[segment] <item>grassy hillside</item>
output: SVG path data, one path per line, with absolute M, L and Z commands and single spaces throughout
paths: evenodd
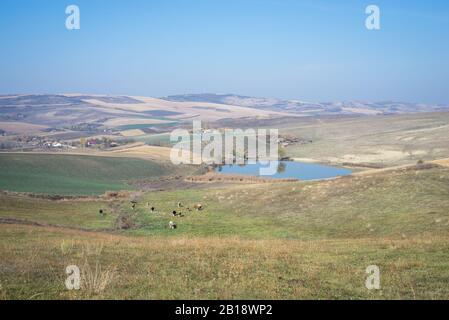
M 446 280 L 449 275 L 449 168 L 424 166 L 375 174 L 355 176 L 326 181 L 234 186 L 177 191 L 152 192 L 142 196 L 135 211 L 131 210 L 128 199 L 116 200 L 108 205 L 117 208 L 101 221 L 96 215 L 98 206 L 104 206 L 101 202 L 55 201 L 5 198 L 0 203 L 0 217 L 13 217 L 76 227 L 82 220 L 84 227 L 112 226 L 118 212 L 135 223 L 133 230 L 102 233 L 60 228 L 0 224 L 0 297 L 29 299 L 52 298 L 161 298 L 331 298 L 448 299 L 449 291 Z M 85 277 L 83 290 L 74 292 L 64 289 L 64 268 L 71 263 L 79 265 Z M 371 292 L 365 288 L 366 266 L 377 264 L 381 271 L 381 290 Z M 188 212 L 185 207 L 201 202 L 206 208 L 202 211 Z M 166 226 L 169 220 L 177 221 L 178 229 L 170 230 Z M 173 218 L 170 214 L 172 210 L 182 211 L 186 216 Z M 156 213 L 151 213 L 145 202 L 156 207 Z M 185 205 L 182 210 L 175 207 L 179 200 Z
M 80 223 L 85 227 L 95 227 L 98 211 L 101 207 L 111 215 L 120 213 L 134 220 L 135 228 L 125 232 L 131 235 L 160 236 L 199 236 L 203 237 L 230 236 L 252 239 L 297 239 L 301 240 L 391 237 L 403 238 L 430 235 L 449 235 L 449 168 L 436 167 L 428 169 L 406 169 L 369 175 L 353 176 L 326 181 L 265 184 L 149 192 L 139 198 L 136 209 L 132 211 L 128 197 L 111 201 L 75 200 L 53 201 L 22 196 L 1 195 L 0 217 L 18 218 L 36 222 L 44 222 L 75 227 Z M 176 233 L 168 229 L 167 224 L 171 219 L 179 224 Z M 201 211 L 186 209 L 200 202 L 205 208 Z M 170 214 L 174 210 L 183 213 L 184 217 L 174 217 Z M 155 213 L 149 210 L 147 203 L 156 208 Z M 178 202 L 182 202 L 183 208 L 176 207 Z M 74 219 L 81 215 L 83 221 Z M 95 224 L 90 224 L 90 218 Z
M 356 239 L 299 241 L 295 240 L 248 240 L 231 237 L 221 238 L 205 237 L 126 237 L 118 235 L 82 232 L 70 230 L 13 225 L 0 225 L 0 299 L 109 299 L 261 299 L 423 299 L 447 299 L 449 295 L 447 280 L 449 276 L 449 238 L 432 236 L 427 238 L 401 239 Z M 82 290 L 69 292 L 64 286 L 66 265 L 77 264 L 81 269 Z M 373 264 L 379 265 L 381 272 L 381 290 L 368 291 L 365 287 L 366 267 Z
M 27 222 L 33 222 L 41 224 L 47 224 L 67 227 L 93 229 L 113 229 L 116 217 L 112 214 L 110 205 L 107 201 L 101 200 L 93 200 L 55 201 L 22 196 L 18 195 L 0 195 L 0 218 L 9 219 L 16 219 Z M 106 214 L 103 216 L 98 213 L 101 208 Z
M 449 168 L 435 167 L 428 169 L 420 169 L 414 168 L 376 174 L 345 177 L 333 180 L 316 182 L 281 183 L 268 185 L 242 185 L 226 188 L 204 189 L 151 193 L 143 197 L 136 211 L 141 227 L 136 233 L 157 235 L 174 233 L 164 228 L 167 221 L 173 219 L 169 213 L 173 210 L 185 212 L 184 218 L 173 218 L 180 223 L 175 234 L 205 236 L 236 236 L 259 239 L 274 238 L 283 238 L 309 240 L 314 239 L 338 239 L 376 237 L 404 237 L 431 234 L 449 235 Z M 202 203 L 205 207 L 204 211 L 188 213 L 185 208 L 177 209 L 176 205 L 178 201 L 190 207 L 195 203 Z M 157 213 L 150 213 L 145 205 L 147 201 L 157 208 Z
M 108 190 L 118 190 L 131 188 L 125 183 L 131 180 L 158 177 L 170 174 L 172 169 L 167 165 L 139 159 L 67 155 L 31 154 L 0 154 L 0 189 L 12 191 L 67 195 L 88 195 L 101 194 Z
M 294 158 L 309 158 L 324 162 L 365 164 L 381 166 L 390 166 L 416 163 L 419 159 L 432 160 L 449 157 L 449 112 L 422 114 L 360 117 L 328 118 L 295 120 L 295 123 L 281 125 L 280 132 L 284 134 L 291 134 L 306 140 L 312 140 L 311 144 L 293 145 L 286 148 L 287 154 Z

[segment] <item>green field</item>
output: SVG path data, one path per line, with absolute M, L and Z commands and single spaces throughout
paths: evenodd
M 91 200 L 57 201 L 28 197 L 17 195 L 0 195 L 1 206 L 0 207 L 0 218 L 12 218 L 27 222 L 35 222 L 41 224 L 45 224 L 75 228 L 98 229 L 114 229 L 115 218 L 111 213 L 110 204 L 104 200 Z M 99 213 L 100 208 L 108 213 L 102 217 Z
M 183 218 L 175 218 L 180 222 L 176 234 L 203 236 L 238 236 L 258 239 L 281 238 L 306 240 L 323 239 L 338 239 L 376 237 L 397 237 L 422 235 L 429 231 L 432 235 L 449 235 L 449 169 L 440 167 L 430 169 L 416 170 L 401 170 L 368 176 L 357 176 L 340 178 L 335 180 L 316 182 L 281 183 L 268 185 L 238 186 L 222 188 L 161 192 L 149 194 L 142 199 L 142 205 L 136 209 L 140 215 L 142 228 L 137 231 L 144 234 L 173 234 L 161 227 L 171 217 L 167 214 L 175 208 L 178 201 L 191 205 L 195 203 L 205 204 L 205 211 L 189 213 Z M 147 201 L 161 211 L 150 215 L 144 205 Z
M 0 298 L 37 299 L 135 298 L 142 299 L 234 299 L 238 298 L 295 299 L 331 298 L 338 299 L 447 299 L 449 295 L 447 280 L 449 273 L 449 168 L 436 167 L 416 167 L 368 175 L 359 175 L 326 181 L 233 186 L 144 193 L 139 199 L 136 210 L 131 209 L 128 198 L 111 200 L 107 203 L 75 200 L 55 201 L 30 199 L 24 196 L 1 195 L 0 217 L 48 223 L 47 227 L 13 224 L 0 224 Z M 78 264 L 83 272 L 84 287 L 79 291 L 67 291 L 64 286 L 64 268 L 70 264 Z M 381 290 L 370 291 L 365 288 L 366 266 L 377 264 L 381 271 Z M 119 214 L 133 221 L 133 229 L 119 230 L 114 222 Z M 112 228 L 111 232 L 87 232 L 75 228 L 81 226 L 85 229 Z M 185 208 L 201 202 L 205 210 L 190 212 Z M 108 208 L 106 217 L 100 219 L 97 210 L 100 206 Z M 182 211 L 185 216 L 175 218 L 170 215 L 172 210 Z M 179 225 L 175 231 L 166 226 L 171 219 Z M 147 203 L 156 208 L 156 212 L 150 212 Z M 184 206 L 180 209 L 176 207 L 179 200 Z M 51 227 L 53 224 L 70 228 Z
M 135 141 L 144 142 L 144 143 L 149 145 L 164 146 L 169 146 L 175 144 L 170 141 L 170 135 L 168 134 L 162 133 L 164 134 L 144 134 L 146 135 L 131 137 Z
M 69 155 L 33 154 L 5 154 L 0 154 L 0 190 L 65 195 L 97 195 L 105 192 L 133 188 L 126 183 L 136 179 L 148 179 L 167 175 L 172 173 L 173 168 L 167 165 L 141 159 L 85 156 Z

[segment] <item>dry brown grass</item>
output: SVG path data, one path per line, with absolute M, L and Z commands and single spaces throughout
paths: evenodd
M 6 292 L 1 283 L 0 284 L 0 300 L 7 300 L 7 296 Z
M 171 149 L 167 147 L 152 146 L 146 145 L 138 145 L 140 146 L 135 146 L 118 150 L 111 151 L 104 153 L 110 156 L 116 156 L 137 158 L 153 160 L 166 161 L 170 161 L 170 155 Z
M 104 267 L 101 261 L 101 257 L 103 249 L 103 242 L 95 245 L 88 244 L 84 245 L 81 255 L 84 261 L 81 270 L 81 288 L 88 296 L 101 294 L 111 283 L 113 281 L 116 270 L 115 266 L 110 266 Z
M 154 160 L 158 161 L 165 162 L 170 160 L 170 156 L 171 148 L 166 147 L 152 146 L 146 145 L 141 142 L 126 145 L 116 148 L 112 150 L 103 151 L 87 149 L 67 150 L 60 152 L 29 152 L 29 154 L 62 155 L 81 155 L 103 157 L 118 157 L 135 158 L 147 160 Z M 24 153 L 18 152 L 2 152 L 8 154 L 22 154 Z
M 220 182 L 227 183 L 225 182 L 240 183 L 269 183 L 274 184 L 272 183 L 290 182 L 299 181 L 296 179 L 267 179 L 259 177 L 246 175 L 231 175 L 227 174 L 225 175 L 213 172 L 207 172 L 206 174 L 187 177 L 185 181 L 203 183 L 216 182 Z
M 121 131 L 120 134 L 125 137 L 129 137 L 140 136 L 145 134 L 142 130 L 138 129 L 133 129 L 129 130 Z
M 408 164 L 414 164 L 420 159 L 427 161 L 449 157 L 449 134 L 449 113 L 445 112 L 435 113 L 382 116 L 351 117 L 312 119 L 295 119 L 295 123 L 287 124 L 279 130 L 283 134 L 289 134 L 314 141 L 305 145 L 293 145 L 286 148 L 287 154 L 293 158 L 307 158 L 322 162 L 328 162 L 337 164 L 350 163 L 362 165 L 394 166 Z
M 41 132 L 43 130 L 47 128 L 47 126 L 33 124 L 16 121 L 10 122 L 0 122 L 0 129 L 5 130 L 3 131 L 10 132 L 16 134 L 29 134 Z
M 442 159 L 433 161 L 433 163 L 434 163 L 447 167 L 449 167 L 449 158 L 445 158 L 447 159 Z
M 119 117 L 121 118 L 116 118 L 108 120 L 104 123 L 104 125 L 109 126 L 123 126 L 127 125 L 144 124 L 154 124 L 169 123 L 169 121 L 167 121 L 156 119 L 135 118 L 127 118 Z
M 5 281 L 10 298 L 58 298 L 78 299 L 82 298 L 161 299 L 233 299 L 243 298 L 266 299 L 346 298 L 371 299 L 394 298 L 413 299 L 417 298 L 444 299 L 449 297 L 449 289 L 443 280 L 448 274 L 448 262 L 449 242 L 447 237 L 417 237 L 406 239 L 352 239 L 307 241 L 289 240 L 247 240 L 236 237 L 214 238 L 184 237 L 177 238 L 155 237 L 133 237 L 47 228 L 9 225 L 0 227 L 2 244 L 0 251 L 3 258 L 0 264 L 1 276 Z M 75 292 L 66 290 L 63 285 L 65 266 L 70 264 L 80 265 L 82 272 L 82 290 Z M 382 290 L 373 292 L 364 288 L 365 268 L 373 263 L 379 265 L 382 273 Z M 61 246 L 61 241 L 68 238 L 74 239 L 63 256 L 57 248 Z M 433 257 L 433 252 L 440 252 L 439 257 Z M 30 259 L 31 251 L 37 252 Z

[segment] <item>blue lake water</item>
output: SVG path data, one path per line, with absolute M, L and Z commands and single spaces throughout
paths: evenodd
M 309 180 L 324 179 L 348 175 L 353 172 L 349 169 L 336 167 L 312 163 L 303 163 L 291 161 L 280 161 L 277 172 L 273 175 L 260 175 L 259 169 L 262 167 L 267 167 L 267 165 L 262 165 L 259 163 L 255 164 L 237 165 L 236 164 L 230 165 L 224 165 L 216 169 L 216 172 L 224 174 L 244 175 L 259 176 L 263 178 L 269 178 L 284 179 L 291 178 L 303 180 Z

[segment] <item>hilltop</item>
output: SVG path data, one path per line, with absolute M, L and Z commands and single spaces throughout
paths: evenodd
M 161 128 L 168 129 L 193 120 L 200 120 L 211 122 L 226 120 L 253 119 L 269 119 L 311 116 L 341 116 L 382 115 L 442 111 L 449 111 L 449 106 L 396 102 L 362 102 L 358 101 L 318 103 L 270 98 L 259 98 L 229 94 L 222 95 L 212 94 L 197 94 L 177 95 L 160 98 L 133 96 L 90 95 L 81 94 L 43 94 L 39 95 L 6 95 L 0 96 L 0 128 L 3 135 L 43 132 L 62 130 L 70 132 L 102 132 L 143 129 L 161 130 Z
M 265 118 L 287 116 L 281 112 L 265 110 L 256 111 L 252 108 L 204 102 L 174 102 L 166 100 L 148 97 L 66 94 L 59 95 L 9 95 L 0 96 L 0 128 L 5 127 L 10 123 L 16 123 L 20 125 L 29 124 L 31 131 L 40 131 L 46 128 L 67 129 L 82 131 L 90 130 L 118 128 L 118 129 L 168 126 L 185 121 L 197 120 L 212 121 L 226 118 L 230 119 L 235 118 L 254 117 Z M 8 126 L 5 131 L 14 131 Z
M 423 112 L 448 111 L 449 105 L 438 105 L 419 103 L 413 103 L 389 101 L 370 102 L 362 101 L 342 101 L 320 102 L 309 102 L 297 100 L 289 100 L 273 98 L 268 98 L 244 96 L 231 94 L 219 94 L 207 93 L 205 94 L 196 94 L 174 95 L 161 98 L 169 101 L 184 102 L 192 102 L 215 103 L 229 105 L 233 105 L 271 111 L 284 112 L 306 116 L 343 115 L 376 115 L 399 114 Z

